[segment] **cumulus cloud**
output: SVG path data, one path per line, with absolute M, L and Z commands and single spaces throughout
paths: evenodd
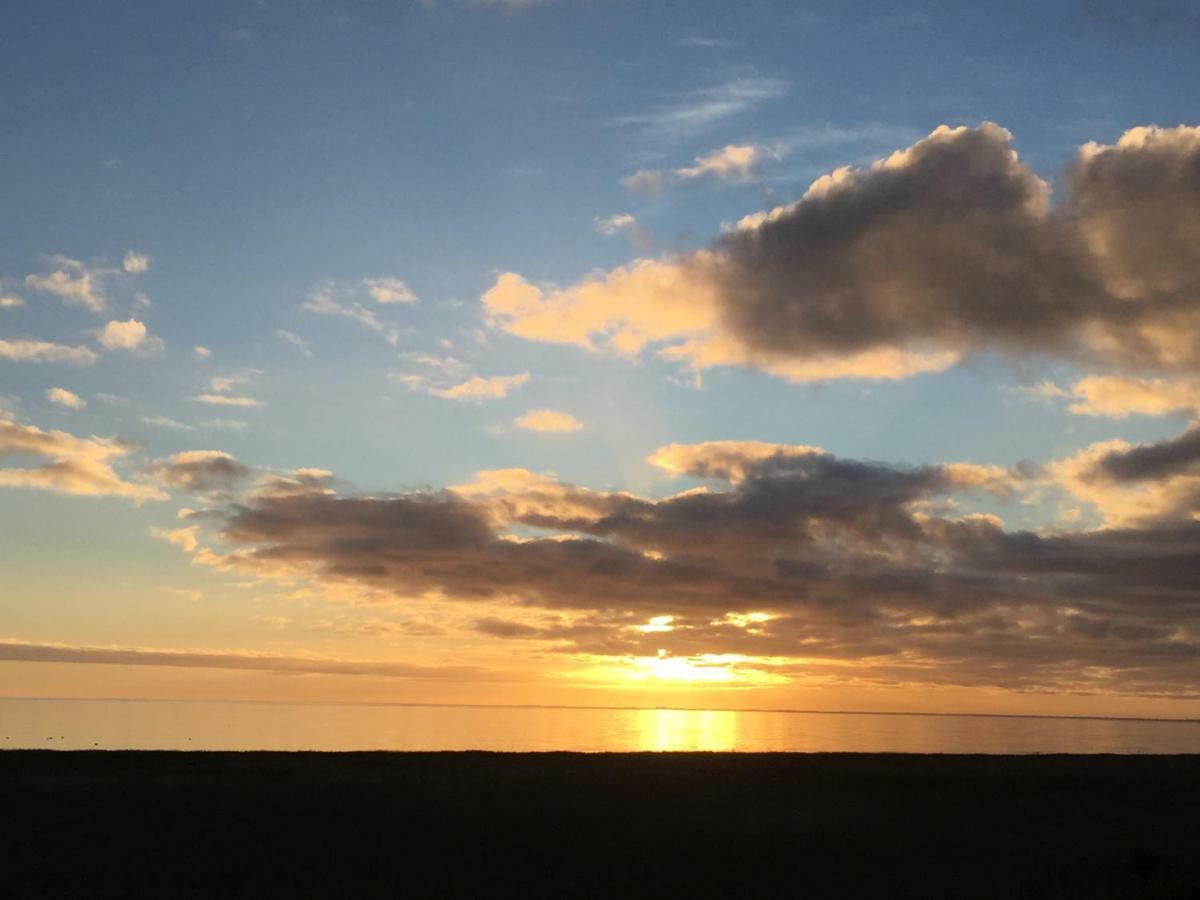
M 59 387 L 53 387 L 45 390 L 45 397 L 50 403 L 74 410 L 80 410 L 86 407 L 86 402 L 76 394 L 69 390 Z
M 797 202 L 745 219 L 704 251 L 656 260 L 640 260 L 565 288 L 539 288 L 514 273 L 502 273 L 482 299 L 492 324 L 523 337 L 638 355 L 651 343 L 660 355 L 697 369 L 721 365 L 751 365 L 796 381 L 851 377 L 894 378 L 943 369 L 979 351 L 1070 359 L 1132 369 L 1189 372 L 1200 368 L 1200 272 L 1192 248 L 1200 222 L 1200 188 L 1190 174 L 1200 162 L 1200 128 L 1133 128 L 1113 146 L 1087 145 L 1072 162 L 1062 203 L 1052 209 L 1049 186 L 1018 158 L 1007 131 L 988 122 L 976 128 L 942 128 L 865 169 L 842 168 L 817 180 Z
M 54 265 L 53 271 L 43 274 L 29 274 L 25 280 L 25 286 L 37 291 L 54 294 L 69 304 L 80 305 L 95 313 L 102 313 L 108 305 L 102 289 L 102 280 L 112 270 L 91 268 L 83 262 L 56 254 L 49 259 Z
M 745 181 L 753 175 L 765 161 L 782 159 L 783 148 L 749 144 L 731 144 L 696 157 L 693 164 L 666 171 L 649 169 L 641 169 L 622 179 L 622 185 L 633 191 L 652 197 L 657 196 L 665 187 L 710 179 L 725 181 Z
M 781 152 L 776 148 L 770 148 L 752 144 L 736 145 L 731 144 L 707 154 L 696 157 L 694 165 L 675 169 L 674 173 L 677 177 L 686 181 L 712 177 L 722 180 L 740 180 L 748 178 L 765 159 L 779 159 Z
M 147 354 L 160 352 L 163 348 L 163 342 L 158 338 L 150 335 L 144 323 L 135 319 L 131 318 L 124 321 L 110 321 L 97 332 L 97 339 L 102 346 L 109 350 L 117 350 Z
M 1078 414 L 1121 419 L 1133 414 L 1155 416 L 1191 412 L 1200 416 L 1200 380 L 1193 379 L 1179 380 L 1148 379 L 1117 376 L 1090 376 L 1076 383 L 1072 390 L 1074 401 L 1069 407 L 1071 412 Z
M 1009 531 L 993 512 L 965 512 L 961 505 L 1002 501 L 1024 490 L 1026 477 L 1017 471 L 965 463 L 906 467 L 843 459 L 816 447 L 730 442 L 662 447 L 650 460 L 666 472 L 708 479 L 709 485 L 656 500 L 623 492 L 592 491 L 520 468 L 487 472 L 449 491 L 346 497 L 329 491 L 246 496 L 205 519 L 193 555 L 198 562 L 269 578 L 305 578 L 394 594 L 411 603 L 428 596 L 481 605 L 476 628 L 504 639 L 539 641 L 563 651 L 613 658 L 731 656 L 782 679 L 838 678 L 872 683 L 923 683 L 1192 696 L 1199 694 L 1200 523 L 1182 516 L 1126 520 L 1118 527 L 1064 533 Z M 1114 481 L 1165 482 L 1192 471 L 1193 438 L 1151 453 L 1112 457 L 1113 447 L 1094 457 Z
M 32 425 L 24 425 L 10 419 L 0 418 L 0 461 L 31 456 L 37 464 L 22 467 L 0 466 L 0 487 L 40 489 L 81 496 L 119 496 L 138 501 L 166 499 L 166 495 L 155 487 L 127 482 L 114 470 L 113 463 L 131 452 L 131 446 L 115 439 L 98 437 L 80 438 L 63 431 L 44 431 Z
M 151 261 L 149 256 L 130 250 L 123 256 L 122 267 L 126 273 L 135 274 L 140 274 L 148 271 Z
M 74 346 L 38 340 L 14 340 L 0 339 L 0 359 L 21 362 L 50 363 L 64 363 L 76 365 L 90 365 L 98 359 L 97 353 L 85 346 Z
M 1200 426 L 1195 426 L 1179 437 L 1147 445 L 1135 446 L 1118 439 L 1095 443 L 1074 455 L 1051 465 L 1049 469 L 1054 479 L 1075 498 L 1096 507 L 1108 527 L 1143 527 L 1171 523 L 1200 523 Z
M 25 301 L 21 298 L 14 295 L 0 295 L 0 309 L 14 309 L 24 307 Z
M 546 409 L 540 409 L 531 411 L 516 419 L 514 423 L 517 427 L 532 431 L 543 432 L 563 433 L 581 431 L 585 425 L 573 416 L 567 413 Z
M 197 346 L 193 348 L 193 355 L 198 359 L 207 359 L 211 357 L 212 352 L 209 348 L 202 346 Z
M 250 476 L 253 471 L 226 452 L 211 450 L 197 450 L 177 453 L 148 467 L 148 473 L 165 487 L 201 494 L 228 491 Z

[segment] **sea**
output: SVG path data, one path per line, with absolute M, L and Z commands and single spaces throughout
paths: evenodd
M 501 706 L 391 705 L 122 700 L 0 699 L 0 749 L 99 749 L 337 751 L 438 751 L 471 750 L 514 752 L 663 752 L 686 751 L 1012 754 L 1200 754 L 1200 721 L 1139 719 L 789 711 Z

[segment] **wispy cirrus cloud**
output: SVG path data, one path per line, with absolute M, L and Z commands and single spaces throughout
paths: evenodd
M 784 80 L 745 74 L 712 86 L 674 97 L 649 111 L 619 117 L 615 122 L 618 126 L 630 129 L 643 138 L 655 142 L 674 144 L 697 137 L 730 119 L 787 94 L 790 85 Z
M 128 647 L 111 647 L 29 642 L 0 638 L 0 660 L 8 662 L 46 662 L 109 665 L 244 670 L 289 674 L 372 676 L 408 679 L 475 682 L 525 680 L 536 676 L 470 666 L 433 666 L 383 661 L 371 662 L 342 660 L 326 657 L 290 656 L 266 653 L 256 654 L 220 651 L 170 650 Z
M 353 285 L 340 285 L 333 281 L 325 281 L 312 290 L 302 305 L 303 309 L 309 312 L 349 319 L 385 336 L 390 343 L 396 344 L 400 333 L 395 328 L 385 324 L 367 303 L 372 303 L 378 306 L 417 304 L 418 298 L 401 279 L 389 277 L 363 278 Z
M 530 379 L 530 375 L 525 373 L 503 376 L 475 376 L 457 383 L 439 383 L 424 375 L 409 373 L 391 373 L 388 378 L 403 385 L 411 391 L 416 391 L 444 399 L 475 401 L 504 398 L 512 391 L 526 384 Z
M 89 365 L 96 362 L 98 358 L 96 352 L 85 346 L 75 345 L 66 345 L 48 341 L 21 339 L 12 340 L 0 338 L 0 359 L 18 362 L 45 363 L 63 363 L 75 365 Z
M 276 336 L 281 340 L 295 348 L 300 354 L 307 358 L 312 358 L 314 354 L 312 350 L 311 343 L 294 332 L 284 329 L 280 329 L 276 331 Z
M 201 393 L 194 398 L 196 402 L 209 405 L 245 408 L 253 408 L 265 405 L 262 401 L 252 397 L 211 393 Z

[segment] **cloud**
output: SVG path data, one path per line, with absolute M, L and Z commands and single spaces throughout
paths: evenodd
M 481 473 L 474 482 L 447 491 L 344 497 L 329 492 L 242 498 L 204 521 L 208 536 L 192 549 L 195 560 L 265 578 L 306 579 L 392 594 L 412 604 L 435 598 L 480 605 L 474 626 L 493 636 L 541 642 L 547 648 L 613 660 L 736 656 L 745 668 L 773 678 L 879 684 L 979 685 L 1015 690 L 1062 690 L 1171 696 L 1200 696 L 1200 553 L 1200 521 L 1164 517 L 1092 531 L 1048 533 L 1008 530 L 992 512 L 964 512 L 960 505 L 1006 501 L 1023 492 L 1027 478 L 1016 471 L 965 463 L 905 467 L 840 458 L 816 447 L 733 442 L 664 446 L 650 458 L 666 471 L 709 479 L 709 486 L 658 499 L 586 489 L 518 468 Z M 1114 464 L 1109 447 L 1092 461 L 1134 468 L 1137 480 L 1167 482 L 1190 469 L 1192 437 L 1148 457 Z
M 540 432 L 567 433 L 579 431 L 584 428 L 584 424 L 570 414 L 546 409 L 540 409 L 531 411 L 515 420 L 514 424 L 518 427 L 528 430 Z
M 638 223 L 633 215 L 626 213 L 621 213 L 602 218 L 598 217 L 593 221 L 596 229 L 607 236 L 612 236 L 625 229 L 636 228 Z
M 381 304 L 409 304 L 418 302 L 418 298 L 401 279 L 394 278 L 364 278 L 362 283 L 373 300 Z
M 198 359 L 207 359 L 211 357 L 212 352 L 209 348 L 202 346 L 197 346 L 193 348 L 193 355 Z
M 1200 524 L 1200 425 L 1179 437 L 1147 445 L 1134 446 L 1123 440 L 1112 440 L 1095 443 L 1076 454 L 1048 466 L 1052 477 L 1074 498 L 1092 505 L 1100 512 L 1107 527 L 1145 527 L 1177 523 Z
M 122 479 L 112 467 L 113 462 L 130 453 L 130 446 L 112 438 L 80 438 L 63 431 L 44 431 L 32 425 L 24 425 L 8 419 L 0 419 L 0 460 L 12 457 L 34 457 L 38 464 L 26 467 L 0 467 L 0 487 L 40 489 L 79 496 L 115 496 L 128 498 L 137 502 L 166 499 L 166 495 L 155 487 L 130 483 Z
M 636 355 L 652 344 L 659 355 L 696 369 L 746 364 L 798 382 L 836 378 L 898 378 L 942 369 L 977 353 L 1066 359 L 1122 368 L 1182 372 L 1200 371 L 1200 264 L 1191 249 L 1200 230 L 1200 186 L 1188 175 L 1200 162 L 1200 128 L 1132 128 L 1114 146 L 1086 145 L 1071 164 L 1064 201 L 1052 209 L 1049 186 L 1017 158 L 1007 131 L 987 122 L 976 128 L 938 128 L 927 137 L 865 169 L 842 168 L 819 178 L 797 202 L 749 217 L 703 251 L 655 260 L 639 260 L 566 288 L 539 288 L 513 272 L 502 273 L 483 299 L 491 324 L 522 337 Z
M 22 362 L 49 363 L 65 363 L 77 365 L 90 365 L 98 359 L 97 353 L 85 346 L 72 346 L 37 340 L 12 340 L 0 339 L 0 359 Z
M 356 301 L 343 300 L 336 295 L 338 290 L 332 282 L 328 282 L 313 289 L 301 308 L 317 314 L 338 316 L 351 319 L 377 332 L 383 333 L 387 330 L 374 312 Z
M 142 416 L 141 420 L 145 425 L 183 431 L 195 431 L 194 426 L 187 424 L 166 416 Z
M 147 473 L 165 487 L 201 494 L 230 491 L 251 475 L 252 470 L 227 453 L 213 450 L 197 450 L 177 453 L 148 467 Z
M 363 301 L 368 300 L 383 305 L 417 303 L 418 299 L 401 280 L 392 278 L 364 279 L 350 287 L 340 286 L 332 281 L 327 281 L 314 288 L 301 308 L 313 313 L 343 317 L 355 321 L 372 330 L 384 335 L 391 344 L 398 342 L 398 332 L 384 324 L 373 310 L 364 305 Z
M 826 451 L 818 447 L 803 445 L 786 445 L 757 441 L 710 441 L 697 444 L 671 444 L 660 448 L 647 458 L 648 463 L 673 475 L 688 475 L 701 478 L 716 478 L 736 485 L 742 483 L 751 474 L 760 470 L 765 462 L 825 455 Z
M 218 430 L 243 430 L 249 427 L 249 423 L 244 420 L 221 418 L 205 420 L 199 423 L 200 426 Z
M 0 309 L 13 309 L 25 306 L 25 301 L 20 297 L 13 295 L 4 295 L 0 297 Z
M 246 368 L 227 375 L 214 375 L 209 380 L 209 385 L 211 390 L 218 393 L 229 393 L 236 387 L 247 384 L 264 374 L 262 370 L 253 368 Z
M 1071 391 L 1075 400 L 1069 408 L 1071 412 L 1078 414 L 1121 419 L 1133 414 L 1156 416 L 1175 414 L 1190 411 L 1200 416 L 1200 380 L 1182 380 L 1144 379 L 1116 376 L 1090 376 L 1076 383 Z
M 464 362 L 452 356 L 435 356 L 427 353 L 411 352 L 403 354 L 403 357 L 415 363 L 438 371 L 449 378 L 456 379 L 465 376 L 469 371 L 469 366 Z M 396 379 L 403 381 L 407 376 L 401 373 L 393 375 Z
M 56 267 L 53 271 L 43 275 L 31 274 L 26 277 L 24 284 L 33 290 L 56 295 L 68 304 L 81 305 L 95 313 L 102 313 L 108 305 L 101 286 L 102 279 L 113 271 L 108 269 L 92 269 L 82 262 L 62 255 L 49 257 Z
M 707 132 L 727 120 L 785 95 L 789 87 L 787 82 L 777 79 L 748 75 L 690 93 L 645 113 L 629 115 L 617 119 L 616 125 L 634 130 L 646 139 L 666 143 L 677 143 Z
M 97 332 L 97 339 L 102 346 L 109 350 L 120 350 L 145 354 L 159 353 L 163 348 L 163 342 L 158 338 L 150 335 L 144 323 L 135 319 L 131 318 L 125 321 L 110 321 Z
M 196 402 L 212 405 L 246 408 L 260 407 L 266 404 L 254 398 L 243 396 L 235 396 L 217 393 L 202 393 L 194 398 Z
M 650 197 L 654 197 L 661 193 L 664 186 L 664 178 L 663 173 L 657 170 L 641 169 L 621 179 L 621 185 L 635 192 L 644 194 Z
M 392 373 L 389 377 L 410 389 L 445 399 L 460 400 L 481 400 L 502 398 L 529 381 L 530 377 L 527 372 L 513 375 L 485 377 L 475 376 L 459 383 L 445 386 L 438 386 L 425 376 L 414 374 Z
M 80 410 L 86 407 L 86 402 L 76 394 L 64 388 L 58 387 L 53 387 L 45 390 L 45 396 L 48 401 L 54 404 L 73 410 Z
M 119 647 L 102 647 L 38 643 L 0 639 L 0 660 L 11 662 L 68 663 L 133 666 L 155 666 L 273 672 L 279 674 L 302 674 L 368 676 L 441 681 L 498 681 L 527 679 L 531 676 L 498 670 L 463 666 L 430 666 L 388 661 L 350 661 L 327 658 L 268 654 L 252 654 L 221 651 L 182 651 Z
M 124 256 L 122 263 L 122 267 L 124 272 L 132 274 L 140 274 L 148 271 L 150 264 L 150 257 L 144 254 L 140 254 L 132 250 L 128 250 Z
M 1047 378 L 1035 385 L 1007 386 L 1001 387 L 1004 392 L 1015 397 L 1047 402 L 1070 397 L 1071 393 Z
M 313 354 L 310 343 L 295 333 L 284 329 L 279 329 L 276 333 L 277 337 L 294 347 L 298 351 L 307 358 L 312 358 Z
M 780 154 L 778 150 L 755 145 L 731 145 L 695 158 L 695 165 L 674 170 L 676 176 L 684 180 L 694 180 L 711 177 L 723 180 L 743 180 L 749 177 L 765 158 L 778 159 Z
M 782 146 L 772 147 L 750 144 L 730 144 L 706 154 L 696 157 L 693 165 L 677 168 L 668 172 L 646 169 L 639 170 L 622 180 L 622 185 L 633 191 L 652 197 L 656 196 L 668 185 L 695 182 L 707 179 L 715 179 L 725 181 L 744 181 L 750 178 L 765 160 L 777 160 L 782 158 L 784 152 Z

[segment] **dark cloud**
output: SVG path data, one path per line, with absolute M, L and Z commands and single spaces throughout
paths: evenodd
M 1200 427 L 1193 427 L 1182 436 L 1148 445 L 1142 445 L 1123 451 L 1114 451 L 1101 458 L 1096 467 L 1108 478 L 1123 482 L 1138 482 L 1162 479 L 1185 473 L 1200 474 Z
M 1015 158 L 1008 134 L 992 124 L 980 128 L 938 132 L 908 149 L 901 160 L 831 180 L 777 217 L 723 237 L 718 246 L 723 265 L 717 267 L 726 325 L 750 349 L 775 356 L 852 354 L 882 346 L 927 342 L 956 349 L 991 344 L 1021 349 L 1057 349 L 1070 339 L 1069 330 L 1105 297 L 1089 273 L 1071 233 L 1046 219 L 1047 186 Z
M 1196 370 L 1200 362 L 1200 261 L 1194 249 L 1200 237 L 1200 129 L 1133 129 L 1112 147 L 1086 146 L 1069 170 L 1068 192 L 1059 209 L 1050 209 L 1048 187 L 1015 156 L 1008 133 L 987 123 L 975 129 L 942 129 L 880 165 L 827 179 L 796 204 L 757 224 L 728 234 L 717 245 L 716 265 L 701 257 L 717 280 L 725 325 L 752 353 L 774 358 L 853 354 L 885 347 L 948 349 L 963 353 L 992 348 L 1019 355 L 1049 354 L 1139 366 Z
M 164 486 L 194 493 L 207 493 L 232 490 L 253 471 L 225 452 L 205 450 L 180 452 L 156 463 L 147 471 Z
M 975 353 L 1000 353 L 1021 359 L 1042 356 L 1131 371 L 1200 372 L 1200 127 L 1133 127 L 1112 145 L 1085 144 L 1069 165 L 1064 195 L 1053 204 L 1049 186 L 1018 158 L 1008 132 L 992 123 L 973 128 L 940 127 L 927 137 L 867 168 L 842 168 L 816 181 L 796 203 L 746 217 L 706 250 L 660 260 L 640 260 L 564 289 L 542 290 L 514 273 L 503 273 L 482 299 L 491 323 L 528 339 L 608 348 L 632 356 L 651 346 L 664 357 L 699 369 L 720 365 L 752 365 L 798 382 L 839 378 L 898 378 L 941 369 Z
M 410 604 L 427 595 L 483 604 L 472 628 L 497 638 L 540 641 L 563 652 L 616 656 L 737 654 L 746 665 L 789 677 L 800 658 L 811 668 L 857 679 L 1057 689 L 1185 694 L 1200 688 L 1200 522 L 1175 521 L 1130 528 L 1048 534 L 1006 530 L 994 516 L 957 513 L 951 501 L 975 491 L 1003 496 L 1021 476 L 1003 470 L 959 464 L 906 468 L 839 458 L 810 448 L 777 448 L 723 444 L 665 448 L 651 458 L 676 471 L 725 472 L 725 489 L 688 492 L 659 500 L 586 490 L 519 470 L 484 474 L 478 483 L 439 493 L 344 498 L 325 493 L 251 497 L 223 512 L 220 536 L 230 549 L 222 563 L 267 574 L 278 569 L 390 592 Z M 549 537 L 514 537 L 512 529 L 532 529 Z

